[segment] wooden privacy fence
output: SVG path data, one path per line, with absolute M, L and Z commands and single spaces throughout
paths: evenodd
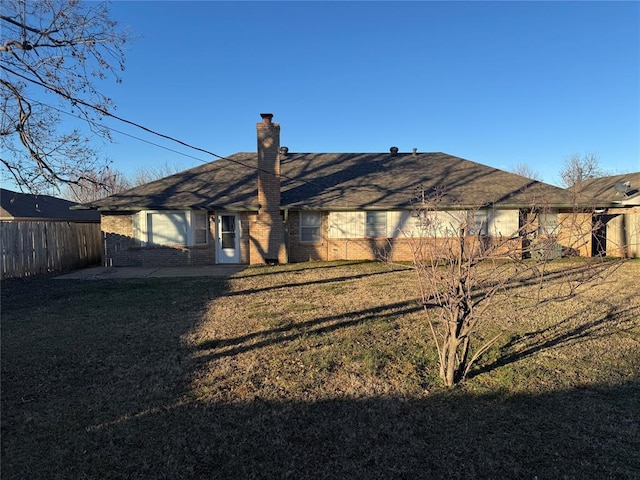
M 62 271 L 74 269 L 101 263 L 101 239 L 100 224 L 96 223 L 55 222 L 47 221 L 0 221 L 1 256 L 2 267 L 1 278 L 22 277 L 57 271 Z

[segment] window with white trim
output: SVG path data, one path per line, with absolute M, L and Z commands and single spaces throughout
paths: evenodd
M 208 212 L 193 212 L 194 226 L 194 242 L 196 245 L 207 244 L 208 240 Z
M 185 212 L 155 212 L 153 213 L 147 213 L 147 245 L 154 246 L 166 246 L 187 245 L 187 228 L 188 226 Z
M 387 215 L 385 211 L 368 211 L 366 213 L 365 234 L 367 238 L 387 238 Z
M 203 211 L 174 210 L 172 211 L 141 211 L 133 216 L 133 232 L 136 243 L 142 246 L 190 246 L 208 244 L 208 213 Z
M 321 212 L 300 212 L 300 241 L 307 243 L 316 243 L 322 240 L 321 230 L 322 222 L 322 217 Z

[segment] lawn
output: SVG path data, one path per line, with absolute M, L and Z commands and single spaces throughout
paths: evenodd
M 35 278 L 2 282 L 1 295 L 2 479 L 240 479 L 263 478 L 322 479 L 640 479 L 640 261 L 629 261 L 580 297 L 549 305 L 521 318 L 495 311 L 488 330 L 507 325 L 504 336 L 486 355 L 463 384 L 449 390 L 441 386 L 428 325 L 416 300 L 412 271 L 376 263 L 322 263 L 250 268 L 231 278 L 92 280 L 85 281 Z

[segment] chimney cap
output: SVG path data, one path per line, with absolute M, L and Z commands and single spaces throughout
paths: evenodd
M 288 153 L 289 148 L 285 146 L 281 146 L 280 149 L 280 153 L 282 156 L 286 156 Z
M 397 154 L 399 150 L 398 147 L 393 146 L 391 147 L 390 148 L 390 153 L 393 155 Z
M 263 121 L 263 123 L 268 124 L 270 124 L 272 119 L 274 115 L 271 113 L 261 113 L 260 115 Z

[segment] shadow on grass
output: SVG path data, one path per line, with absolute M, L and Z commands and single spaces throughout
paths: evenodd
M 469 379 L 519 361 L 538 353 L 559 346 L 568 347 L 586 341 L 591 341 L 598 338 L 612 335 L 613 331 L 619 332 L 626 331 L 632 332 L 637 327 L 638 317 L 638 309 L 633 307 L 624 308 L 617 305 L 609 305 L 606 314 L 592 321 L 584 323 L 580 322 L 581 317 L 585 315 L 584 311 L 577 312 L 556 323 L 545 328 L 527 333 L 511 340 L 501 348 L 501 352 L 497 360 L 472 370 L 468 375 Z
M 182 336 L 198 325 L 209 302 L 229 291 L 228 280 L 219 278 L 171 279 L 100 280 L 90 282 L 74 280 L 59 281 L 45 276 L 2 282 L 1 296 L 2 308 L 1 350 L 2 384 L 2 478 L 28 479 L 39 478 L 86 478 L 78 467 L 89 453 L 85 444 L 87 429 L 92 424 L 118 419 L 125 424 L 138 413 L 162 410 L 182 396 L 188 387 L 192 364 L 190 353 L 182 346 Z M 105 453 L 112 447 L 116 464 L 122 448 L 128 448 L 114 439 L 99 447 Z M 102 475 L 95 469 L 89 478 L 118 478 L 117 469 Z
M 640 405 L 640 385 L 633 383 L 612 387 L 596 387 L 532 396 L 516 396 L 504 398 L 453 393 L 418 399 L 388 398 L 336 399 L 307 402 L 266 402 L 259 399 L 244 404 L 185 403 L 139 414 L 116 423 L 100 424 L 87 418 L 82 428 L 72 429 L 57 437 L 45 430 L 38 431 L 37 449 L 24 451 L 32 443 L 8 445 L 3 471 L 7 478 L 47 479 L 52 478 L 236 479 L 259 478 L 331 479 L 458 478 L 489 479 L 503 478 L 516 479 L 551 478 L 575 479 L 594 478 L 636 478 L 640 470 L 640 439 L 638 432 Z
M 267 401 L 257 396 L 244 403 L 209 402 L 195 396 L 189 383 L 200 364 L 192 349 L 183 343 L 182 336 L 199 323 L 207 303 L 229 291 L 226 281 L 219 279 L 117 281 L 113 282 L 29 282 L 13 284 L 2 291 L 2 477 L 9 479 L 274 479 L 403 479 L 426 478 L 450 479 L 637 478 L 640 474 L 640 379 L 636 376 L 623 385 L 600 385 L 533 395 L 476 395 L 462 388 L 421 397 L 318 398 L 302 401 Z M 347 319 L 329 317 L 307 322 L 307 335 L 421 307 L 400 303 L 379 309 L 364 310 Z M 279 328 L 225 341 L 233 355 L 281 339 L 267 336 L 289 331 Z M 213 352 L 207 360 L 214 361 L 222 352 Z
M 316 271 L 341 267 L 361 265 L 374 264 L 375 262 L 368 260 L 355 260 L 353 261 L 317 262 L 306 262 L 283 264 L 273 266 L 267 265 L 261 265 L 253 266 L 243 271 L 239 277 L 246 278 L 246 277 L 269 276 L 278 273 L 295 272 L 300 273 L 311 270 Z
M 378 276 L 395 275 L 400 269 L 396 268 L 395 270 L 388 269 L 388 270 L 365 272 L 367 273 L 360 273 L 338 277 L 323 278 L 315 280 L 306 280 L 302 282 L 293 282 L 277 285 L 270 285 L 265 287 L 234 291 L 227 294 L 229 296 L 233 296 L 249 294 L 253 294 L 280 289 L 287 289 L 304 286 L 319 285 L 324 285 L 340 283 Z M 297 270 L 288 270 L 277 273 L 301 273 L 305 271 L 315 270 L 312 268 Z M 247 275 L 243 277 L 250 277 L 256 275 Z M 332 267 L 318 267 L 319 269 Z
M 206 361 L 227 356 L 231 356 L 279 343 L 289 342 L 303 336 L 309 336 L 325 334 L 335 330 L 351 327 L 370 321 L 392 320 L 400 316 L 420 311 L 424 308 L 415 302 L 408 301 L 352 312 L 345 314 L 327 316 L 303 322 L 293 323 L 232 338 L 216 339 L 204 342 L 198 346 L 198 350 L 218 350 L 199 357 L 201 361 Z M 256 339 L 260 339 L 251 343 L 246 343 Z M 221 350 L 226 347 L 234 347 L 229 349 Z

